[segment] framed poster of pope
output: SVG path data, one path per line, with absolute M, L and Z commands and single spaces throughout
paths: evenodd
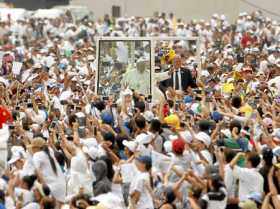
M 151 95 L 152 91 L 152 62 L 151 57 L 152 41 L 148 38 L 133 38 L 107 37 L 97 38 L 97 58 L 96 85 L 96 94 L 103 96 L 113 95 L 118 96 L 122 89 L 128 88 L 146 96 Z

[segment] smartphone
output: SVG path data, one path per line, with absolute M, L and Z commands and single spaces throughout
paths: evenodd
M 202 90 L 200 89 L 194 89 L 193 91 L 197 94 L 201 94 L 202 92 Z
M 15 126 L 13 125 L 9 125 L 9 129 L 12 130 L 16 129 L 15 128 Z
M 50 125 L 51 130 L 52 129 L 56 127 L 56 122 L 54 120 Z
M 104 96 L 103 95 L 102 100 L 107 101 L 109 100 L 109 97 L 108 96 Z
M 180 102 L 177 101 L 175 104 L 175 109 L 177 112 L 180 108 Z
M 114 103 L 110 106 L 113 108 L 117 108 L 117 104 L 115 103 Z
M 153 102 L 152 101 L 152 95 L 150 95 L 144 99 L 149 103 Z
M 31 103 L 27 103 L 27 108 L 33 108 L 33 104 Z
M 98 128 L 94 127 L 94 136 L 98 135 L 97 134 L 97 129 Z

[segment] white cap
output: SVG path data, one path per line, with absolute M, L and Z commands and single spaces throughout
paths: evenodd
M 196 134 L 195 138 L 200 141 L 204 143 L 208 148 L 211 143 L 211 139 L 209 135 L 203 132 L 198 132 L 200 133 Z
M 89 156 L 92 160 L 96 160 L 98 156 L 98 148 L 94 146 L 93 146 L 89 148 L 85 146 L 82 148 L 82 149 L 84 153 L 88 154 Z
M 135 141 L 139 144 L 147 144 L 151 142 L 152 140 L 152 136 L 144 133 L 141 134 L 140 134 L 136 137 Z
M 143 114 L 143 116 L 146 120 L 147 121 L 149 122 L 154 119 L 154 114 L 150 111 L 145 111 Z
M 130 150 L 128 151 L 135 152 L 137 148 L 137 143 L 134 141 L 129 141 L 125 140 L 121 143 L 124 143 L 122 144 Z
M 87 138 L 85 139 L 81 139 L 81 144 L 84 146 L 89 147 L 87 148 L 94 147 L 98 147 L 98 144 L 96 139 L 94 138 Z
M 25 151 L 23 147 L 21 146 L 12 146 L 11 149 L 12 154 L 13 153 L 20 152 L 25 153 Z
M 19 151 L 17 152 L 12 153 L 12 157 L 11 158 L 8 162 L 8 164 L 12 164 L 19 160 L 24 158 L 24 153 Z
M 178 137 L 177 135 L 170 135 L 169 138 L 170 141 L 173 141 L 179 138 Z
M 186 143 L 191 143 L 192 141 L 192 136 L 190 132 L 188 131 L 182 131 L 181 133 L 180 131 L 180 136 L 183 138 Z

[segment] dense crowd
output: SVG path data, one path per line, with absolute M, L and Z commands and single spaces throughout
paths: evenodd
M 261 11 L 250 14 L 240 13 L 235 22 L 230 23 L 224 15 L 214 14 L 209 21 L 201 20 L 184 21 L 171 14 L 157 13 L 151 18 L 125 17 L 112 20 L 108 15 L 94 22 L 86 18 L 76 23 L 67 12 L 62 18 L 50 19 L 32 18 L 14 21 L 9 17 L 7 21 L 0 21 L 1 64 L 0 79 L 0 209 L 52 209 L 56 208 L 87 209 L 226 209 L 280 209 L 280 23 L 264 16 Z M 155 85 L 157 90 L 152 96 L 143 94 L 123 84 L 119 95 L 95 95 L 96 57 L 94 38 L 98 36 L 120 36 L 199 37 L 201 41 L 200 61 L 195 58 L 195 47 L 182 48 L 182 41 L 174 42 L 166 54 L 157 47 L 156 74 L 162 74 Z M 128 78 L 139 81 L 137 76 Z M 142 61 L 135 61 L 137 67 Z

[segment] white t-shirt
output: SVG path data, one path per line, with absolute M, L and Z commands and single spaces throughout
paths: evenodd
M 250 193 L 255 192 L 257 192 L 261 194 L 263 193 L 263 188 L 264 180 L 262 176 L 258 171 L 257 169 L 253 168 L 242 168 L 238 166 L 235 166 L 233 170 L 233 174 L 235 178 L 239 179 L 239 200 L 242 201 L 249 199 L 247 197 Z
M 40 205 L 39 204 L 35 202 L 32 202 L 28 204 L 21 208 L 24 209 L 40 209 Z
M 80 188 L 84 188 L 86 194 L 92 194 L 92 189 L 93 175 L 89 168 L 86 157 L 85 156 L 82 151 L 78 151 L 76 155 L 71 159 L 70 174 L 70 178 L 67 185 L 68 185 L 68 190 L 67 192 L 69 196 L 74 195 L 79 193 Z
M 50 150 L 50 153 L 55 162 L 57 170 L 57 174 L 55 174 L 51 166 L 51 164 L 49 159 L 46 153 L 42 151 L 36 152 L 33 156 L 33 162 L 36 169 L 40 171 L 40 172 L 43 176 L 45 182 L 50 188 L 52 194 L 55 198 L 61 202 L 65 202 L 66 192 L 66 180 L 64 175 L 59 165 L 54 156 L 54 154 L 52 150 Z
M 45 111 L 41 110 L 38 110 L 38 114 L 35 113 L 35 110 L 32 118 L 32 121 L 36 123 L 37 124 L 41 124 L 47 119 L 47 115 Z
M 150 181 L 150 177 L 148 173 L 139 173 L 131 183 L 130 188 L 130 195 L 131 195 L 135 192 L 139 192 L 140 194 L 140 198 L 137 204 L 136 208 L 139 209 L 152 209 L 154 208 L 153 201 L 152 197 L 146 186 L 146 182 L 148 182 Z
M 232 168 L 231 168 L 229 164 L 227 164 L 224 168 L 224 180 L 228 195 L 228 197 L 235 197 L 235 193 L 237 188 L 237 179 L 234 177 Z
M 26 205 L 34 200 L 34 196 L 33 192 L 28 190 L 17 187 L 16 187 L 14 191 L 15 196 L 17 200 L 18 200 L 21 195 L 23 199 L 22 198 L 23 202 L 23 205 Z

